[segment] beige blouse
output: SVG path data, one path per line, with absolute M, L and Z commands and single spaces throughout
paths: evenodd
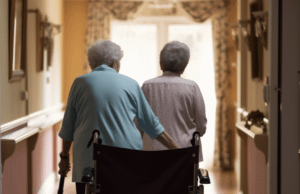
M 197 130 L 202 137 L 206 131 L 206 127 L 207 121 L 205 111 L 205 104 L 200 90 L 197 84 L 193 81 L 181 78 L 179 74 L 165 71 L 163 75 L 145 82 L 142 87 L 142 90 L 153 111 L 160 121 L 166 131 L 175 141 L 178 144 L 182 147 L 187 147 L 191 146 L 190 139 L 191 141 L 193 132 Z M 143 150 L 163 150 L 168 149 L 156 140 L 152 140 L 148 135 L 143 135 Z M 200 139 L 199 161 L 203 161 L 202 148 Z

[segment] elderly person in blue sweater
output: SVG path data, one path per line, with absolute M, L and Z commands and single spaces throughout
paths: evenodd
M 187 45 L 176 40 L 165 45 L 160 54 L 160 65 L 164 75 L 146 81 L 142 86 L 142 90 L 153 111 L 172 138 L 182 147 L 187 147 L 191 146 L 191 140 L 193 132 L 198 131 L 202 137 L 205 134 L 207 121 L 205 110 L 205 103 L 202 94 L 198 85 L 193 81 L 182 78 L 181 76 L 189 62 L 190 55 L 190 51 Z M 145 150 L 163 150 L 166 148 L 160 144 L 155 138 L 154 140 L 144 135 L 143 138 L 144 143 L 143 148 Z M 203 161 L 201 141 L 200 140 L 199 155 L 199 162 Z
M 142 140 L 140 132 L 136 127 L 133 121 L 136 118 L 142 131 L 149 135 L 150 139 L 156 139 L 169 149 L 180 148 L 166 132 L 149 105 L 138 83 L 134 80 L 119 73 L 120 63 L 123 53 L 120 47 L 114 43 L 108 40 L 101 40 L 95 42 L 89 49 L 87 53 L 88 59 L 92 72 L 76 78 L 71 88 L 63 121 L 61 130 L 59 134 L 63 141 L 59 173 L 65 177 L 70 169 L 69 156 L 70 145 L 73 143 L 73 172 L 72 181 L 76 183 L 76 187 L 77 193 L 84 193 L 84 183 L 81 183 L 82 172 L 85 167 L 92 167 L 92 146 L 87 149 L 87 144 L 94 129 L 99 129 L 102 142 L 105 145 L 131 149 L 142 150 Z

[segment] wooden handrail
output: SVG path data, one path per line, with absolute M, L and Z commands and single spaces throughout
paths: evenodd
M 5 133 L 2 133 L 1 142 L 2 150 L 1 154 L 2 168 L 3 171 L 3 166 L 6 159 L 13 155 L 17 144 L 22 141 L 26 140 L 30 138 L 35 144 L 39 133 L 47 129 L 51 129 L 51 127 L 57 124 L 62 121 L 64 115 L 64 111 L 60 110 L 60 109 L 56 107 L 49 109 L 40 111 L 29 116 L 24 118 L 24 117 L 15 121 L 6 124 L 6 128 L 4 129 Z M 30 122 L 33 120 L 42 120 L 39 122 Z M 13 130 L 13 128 L 17 128 Z M 19 125 L 22 124 L 22 126 Z
M 58 111 L 45 118 L 44 117 L 44 121 L 39 123 L 39 125 L 34 125 L 30 126 L 30 125 L 17 130 L 3 136 L 1 138 L 2 143 L 12 143 L 16 144 L 30 137 L 35 134 L 43 131 L 56 124 L 61 121 L 62 121 L 64 114 L 64 112 L 62 111 Z
M 15 144 L 16 144 L 32 136 L 40 131 L 40 129 L 36 127 L 26 127 L 21 129 L 20 129 L 2 137 L 1 139 L 2 143 Z
M 62 109 L 64 105 L 62 102 L 61 104 L 35 112 L 26 116 L 15 120 L 5 124 L 1 125 L 1 134 L 17 127 L 28 122 L 29 121 L 44 115 L 46 116 L 50 114 L 52 112 L 58 111 L 62 110 Z

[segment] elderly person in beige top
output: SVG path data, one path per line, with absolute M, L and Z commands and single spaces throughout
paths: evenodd
M 147 81 L 142 85 L 142 90 L 153 111 L 169 135 L 182 147 L 187 147 L 191 146 L 192 135 L 195 131 L 199 132 L 201 137 L 205 134 L 207 121 L 205 111 L 205 104 L 200 90 L 197 84 L 193 81 L 181 78 L 180 76 L 184 71 L 189 61 L 190 55 L 190 51 L 187 45 L 176 40 L 165 45 L 160 54 L 160 64 L 163 75 Z M 152 140 L 147 136 L 143 134 L 143 150 L 165 150 L 166 148 L 156 140 Z M 199 161 L 203 161 L 201 141 L 200 140 Z

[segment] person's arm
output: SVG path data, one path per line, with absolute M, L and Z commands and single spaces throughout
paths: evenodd
M 67 174 L 70 170 L 69 152 L 73 139 L 75 128 L 75 124 L 77 117 L 75 109 L 76 89 L 76 78 L 72 85 L 69 95 L 67 105 L 64 116 L 62 124 L 62 127 L 58 135 L 62 138 L 62 152 L 60 153 L 59 172 L 60 175 L 66 177 Z
M 156 140 L 157 140 L 161 143 L 166 147 L 169 149 L 174 149 L 181 148 L 170 136 L 166 131 L 163 131 L 157 138 L 156 136 Z
M 64 140 L 63 139 L 62 146 L 62 152 L 60 154 L 61 159 L 59 163 L 59 172 L 58 172 L 61 176 L 66 177 L 68 172 L 69 172 L 71 168 L 70 163 L 69 156 L 69 152 L 72 142 Z
M 196 84 L 194 88 L 194 106 L 195 122 L 197 131 L 199 132 L 201 137 L 205 134 L 206 130 L 207 120 L 205 110 L 205 105 L 203 97 L 201 92 L 200 89 L 197 84 Z
M 64 140 L 62 142 L 62 150 L 61 155 L 67 157 L 69 156 L 69 153 L 72 142 Z

